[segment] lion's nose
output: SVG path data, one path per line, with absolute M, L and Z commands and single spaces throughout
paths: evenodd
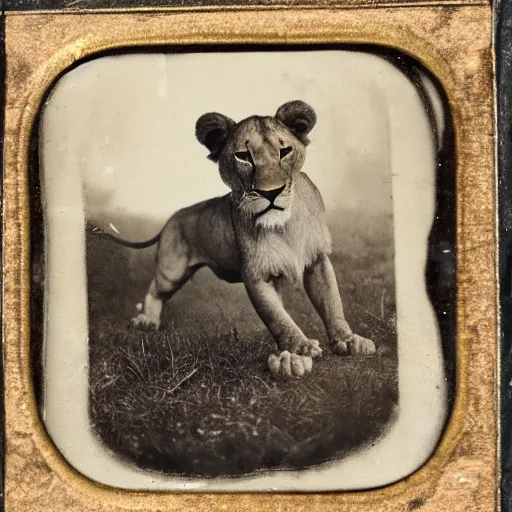
M 263 197 L 273 203 L 279 194 L 284 190 L 286 185 L 283 185 L 283 186 L 276 189 L 268 190 L 261 190 L 255 189 L 255 193 L 256 192 Z

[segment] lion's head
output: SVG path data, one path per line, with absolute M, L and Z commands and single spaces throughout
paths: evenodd
M 232 191 L 234 203 L 243 216 L 258 225 L 270 228 L 283 225 L 289 217 L 293 199 L 294 177 L 301 169 L 305 159 L 305 150 L 309 142 L 307 135 L 315 125 L 316 117 L 314 110 L 303 101 L 291 101 L 281 106 L 274 117 L 251 116 L 237 123 L 220 113 L 207 113 L 200 117 L 196 124 L 196 137 L 210 152 L 209 158 L 214 162 L 218 162 L 221 178 Z

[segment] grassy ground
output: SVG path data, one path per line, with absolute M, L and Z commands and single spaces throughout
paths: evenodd
M 346 213 L 338 230 L 333 230 L 334 249 L 333 260 L 348 320 L 355 332 L 374 339 L 379 353 L 373 358 L 333 356 L 328 349 L 322 324 L 302 291 L 290 289 L 286 294 L 287 308 L 306 333 L 323 341 L 324 355 L 314 365 L 312 373 L 301 380 L 285 382 L 272 379 L 266 367 L 267 356 L 277 348 L 268 332 L 253 310 L 242 285 L 232 285 L 219 281 L 207 270 L 202 270 L 164 307 L 163 328 L 157 333 L 145 333 L 131 329 L 128 324 L 152 277 L 154 252 L 126 250 L 107 240 L 92 236 L 88 241 L 91 388 L 90 416 L 96 432 L 108 447 L 140 466 L 185 475 L 219 476 L 244 474 L 270 468 L 300 468 L 332 460 L 375 440 L 382 433 L 398 401 L 392 229 L 391 218 L 362 219 Z

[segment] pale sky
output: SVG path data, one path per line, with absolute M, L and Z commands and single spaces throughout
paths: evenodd
M 127 211 L 132 216 L 163 221 L 180 208 L 228 191 L 219 178 L 216 165 L 206 158 L 208 151 L 195 140 L 194 129 L 197 118 L 205 112 L 218 111 L 238 121 L 250 115 L 273 115 L 279 106 L 289 100 L 299 99 L 307 102 L 316 110 L 318 121 L 311 134 L 304 169 L 322 192 L 328 212 L 356 208 L 363 212 L 391 212 L 391 177 L 395 144 L 405 144 L 420 157 L 432 151 L 427 118 L 417 93 L 406 77 L 385 61 L 369 54 L 340 51 L 314 51 L 309 52 L 158 54 L 138 54 L 100 58 L 79 66 L 60 80 L 46 105 L 42 134 L 43 161 L 52 175 L 78 168 L 82 174 L 89 218 L 104 227 L 117 210 Z M 407 140 L 393 138 L 399 112 L 408 112 Z M 124 234 L 129 237 L 130 226 L 123 226 Z

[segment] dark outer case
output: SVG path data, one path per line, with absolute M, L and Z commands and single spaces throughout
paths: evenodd
M 512 0 L 503 0 L 496 8 L 497 19 L 496 36 L 498 121 L 498 178 L 500 265 L 499 269 L 500 273 L 501 337 L 502 372 L 501 379 L 501 412 L 502 496 L 502 511 L 509 512 L 512 508 L 512 362 L 511 358 L 512 354 Z

